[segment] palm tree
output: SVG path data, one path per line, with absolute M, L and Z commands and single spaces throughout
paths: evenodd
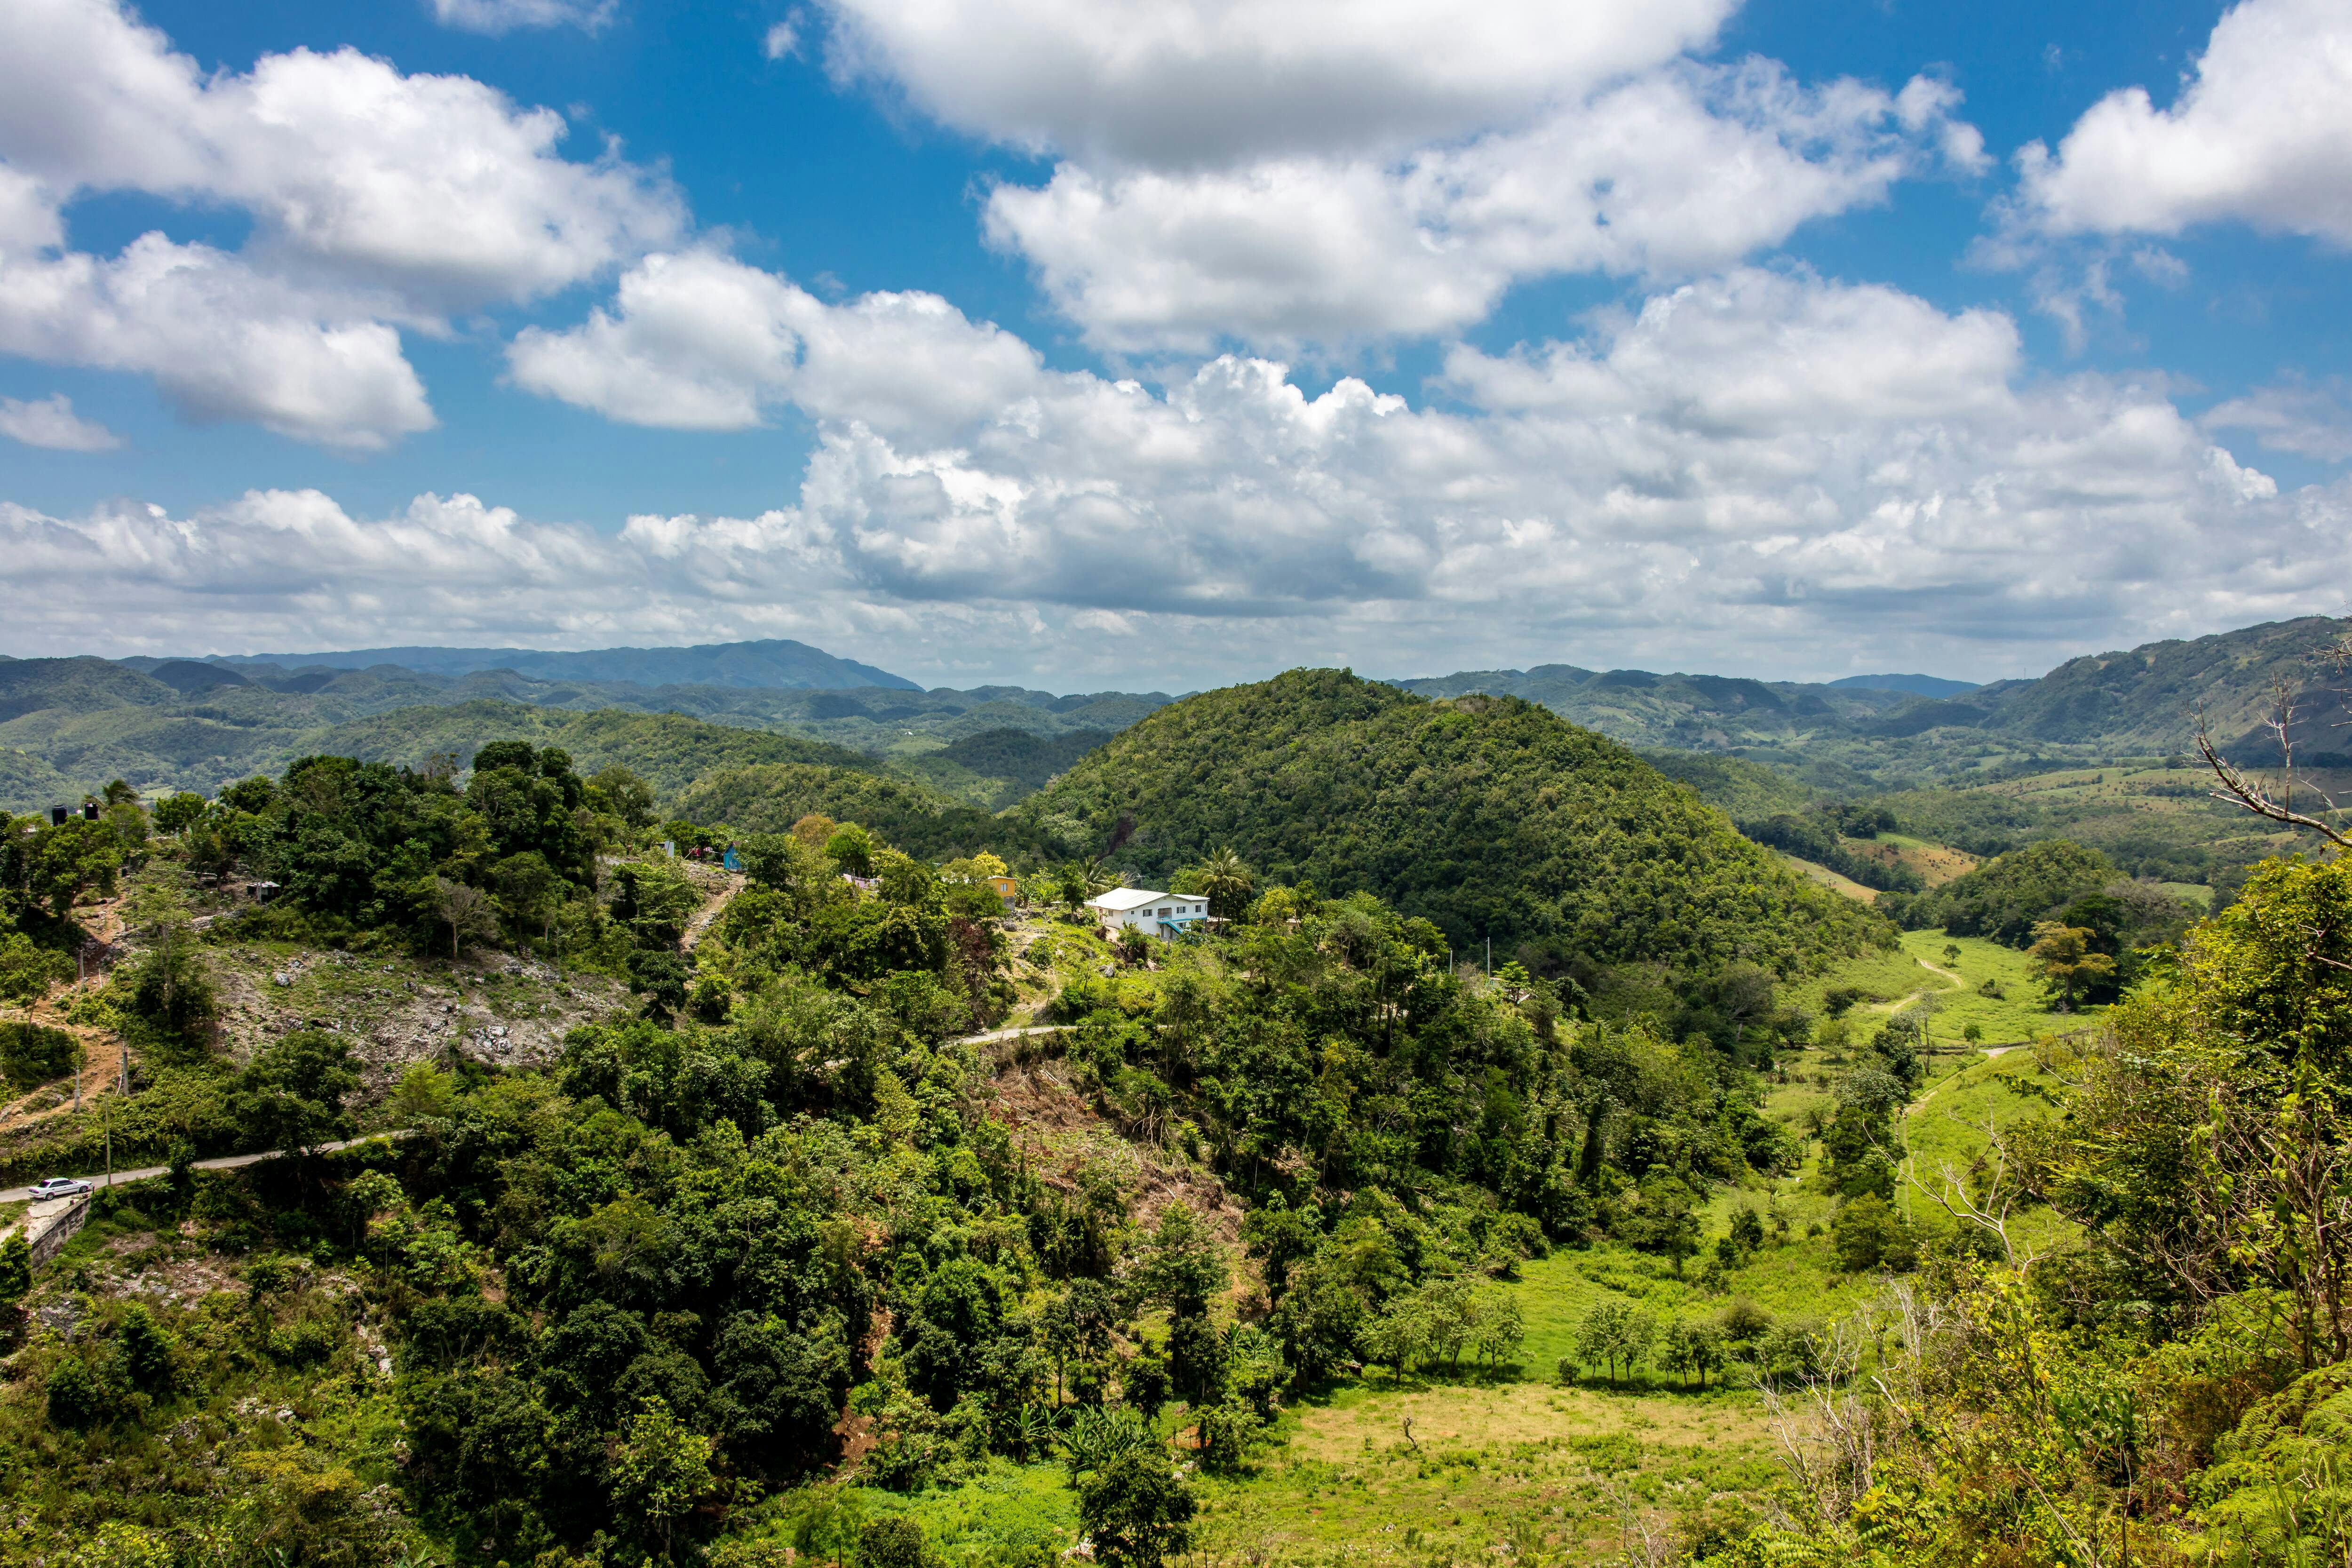
M 1255 880 L 1247 867 L 1230 847 L 1213 851 L 1202 864 L 1195 882 L 1199 889 L 1210 901 L 1211 914 L 1221 919 L 1236 919 L 1248 905 L 1255 893 Z

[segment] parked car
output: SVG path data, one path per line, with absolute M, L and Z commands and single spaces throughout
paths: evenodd
M 32 1199 L 38 1201 L 87 1194 L 93 1191 L 91 1184 L 85 1180 L 61 1177 L 51 1177 L 36 1184 L 31 1189 Z

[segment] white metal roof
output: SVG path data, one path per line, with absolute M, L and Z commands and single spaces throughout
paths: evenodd
M 1179 897 L 1196 900 L 1199 895 L 1172 895 L 1164 891 L 1132 889 L 1115 889 L 1097 898 L 1087 900 L 1088 906 L 1110 912 L 1125 912 L 1162 900 Z

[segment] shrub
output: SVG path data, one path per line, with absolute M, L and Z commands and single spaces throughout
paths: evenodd
M 855 1557 L 856 1568 L 923 1568 L 929 1556 L 923 1531 L 918 1522 L 902 1515 L 886 1515 L 867 1521 L 859 1532 Z
M 73 1070 L 81 1054 L 79 1040 L 67 1031 L 26 1022 L 0 1020 L 0 1076 L 10 1087 L 21 1092 L 62 1077 Z
M 1839 1212 L 1831 1227 L 1832 1246 L 1842 1269 L 1851 1273 L 1878 1267 L 1899 1272 L 1916 1267 L 1918 1245 L 1911 1227 L 1890 1204 L 1874 1194 L 1851 1199 Z

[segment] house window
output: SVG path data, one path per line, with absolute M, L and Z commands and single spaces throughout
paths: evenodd
M 1163 907 L 1157 911 L 1159 918 L 1166 919 L 1175 911 L 1171 908 Z

